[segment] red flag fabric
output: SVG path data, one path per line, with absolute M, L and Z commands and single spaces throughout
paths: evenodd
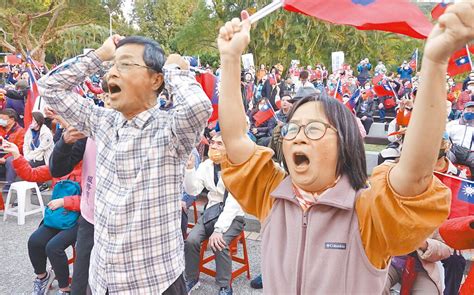
M 465 217 L 466 216 L 474 215 L 474 182 L 457 177 L 441 173 L 435 172 L 435 176 L 439 178 L 452 192 L 451 209 L 450 213 L 449 218 Z
M 448 68 L 448 73 L 450 76 L 454 76 L 460 74 L 471 71 L 472 67 L 469 59 L 469 55 L 466 48 L 465 47 L 455 52 L 451 57 L 449 61 Z M 470 45 L 469 50 L 470 54 L 473 55 L 474 53 L 474 45 Z
M 259 126 L 274 116 L 274 112 L 271 106 L 267 103 L 258 111 L 258 112 L 254 114 L 253 118 L 255 119 L 255 124 L 257 128 Z
M 27 95 L 27 99 L 25 103 L 24 116 L 24 123 L 25 129 L 29 127 L 32 121 L 32 113 L 35 103 L 36 99 L 39 95 L 38 87 L 37 86 L 36 79 L 31 68 L 31 65 L 27 64 L 27 71 L 29 75 L 29 84 L 30 88 Z
M 382 85 L 375 85 L 373 88 L 374 92 L 380 97 L 385 96 L 393 96 L 394 94 L 393 90 L 390 87 L 387 83 L 383 83 Z
M 446 10 L 449 4 L 447 3 L 439 3 L 432 9 L 431 14 L 433 20 L 437 20 L 443 13 L 444 15 L 445 10 Z
M 196 74 L 196 78 L 197 82 L 201 85 L 204 91 L 208 97 L 211 101 L 213 109 L 211 116 L 207 122 L 212 122 L 218 120 L 218 99 L 219 95 L 218 88 L 219 80 L 218 82 L 218 77 L 211 73 L 206 72 L 202 73 Z
M 401 34 L 420 39 L 426 39 L 433 27 L 432 24 L 418 7 L 407 0 L 333 0 L 329 1 L 325 0 L 285 0 L 283 6 L 286 10 L 300 13 L 315 17 L 322 20 L 337 24 L 351 25 L 360 30 L 378 30 Z
M 11 54 L 13 55 L 7 55 L 6 58 L 6 62 L 10 64 L 10 65 L 14 65 L 21 64 L 22 62 L 21 55 L 19 56 L 15 55 Z
M 383 79 L 384 78 L 384 74 L 380 74 L 376 76 L 372 79 L 372 84 L 374 85 L 378 85 Z
M 474 249 L 474 228 L 470 227 L 474 224 L 474 216 L 468 216 L 466 217 L 462 217 L 450 219 L 446 221 L 440 226 L 439 231 L 441 236 L 448 246 L 457 250 Z

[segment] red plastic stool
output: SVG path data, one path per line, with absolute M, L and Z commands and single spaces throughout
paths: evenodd
M 195 201 L 192 203 L 194 214 L 194 223 L 188 223 L 187 227 L 189 228 L 193 228 L 195 224 L 196 222 L 197 224 L 198 215 L 196 202 Z
M 231 280 L 230 285 L 234 279 L 245 272 L 247 272 L 247 279 L 250 279 L 250 264 L 249 264 L 244 231 L 242 231 L 237 237 L 232 240 L 229 246 L 232 261 L 242 264 L 237 270 L 232 271 Z M 205 266 L 208 263 L 215 260 L 215 254 L 204 258 L 207 248 L 208 244 L 208 240 L 205 240 L 202 245 L 200 255 L 200 272 L 216 278 L 216 271 Z M 243 257 L 238 257 L 237 252 L 239 241 L 242 245 L 243 249 Z

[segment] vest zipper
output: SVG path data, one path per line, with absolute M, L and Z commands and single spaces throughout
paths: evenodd
M 298 263 L 297 284 L 297 290 L 296 294 L 300 295 L 301 293 L 302 282 L 304 255 L 305 245 L 306 241 L 306 237 L 308 221 L 308 214 L 309 208 L 303 213 L 302 224 L 302 239 L 301 243 L 300 254 Z

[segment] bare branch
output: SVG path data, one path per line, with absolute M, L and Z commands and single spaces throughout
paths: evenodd
M 53 4 L 50 6 L 50 10 L 44 12 L 33 14 L 30 17 L 31 20 L 39 18 L 50 15 L 53 13 L 55 13 L 59 10 L 61 10 L 64 6 L 65 2 L 64 0 L 55 6 L 53 7 L 52 8 Z
M 79 23 L 68 24 L 58 27 L 53 30 L 54 34 L 58 35 L 62 33 L 63 33 L 69 29 L 80 26 L 88 25 L 92 23 L 91 21 L 87 21 Z
M 0 39 L 0 44 L 4 47 L 6 47 L 9 51 L 13 52 L 17 51 L 16 50 L 15 46 L 11 45 L 7 40 L 7 32 L 2 28 L 0 28 L 0 32 L 4 33 L 3 34 L 3 39 Z

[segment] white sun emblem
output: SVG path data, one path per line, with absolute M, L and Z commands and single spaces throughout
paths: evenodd
M 472 187 L 468 185 L 465 185 L 463 189 L 465 194 L 469 197 L 473 196 L 474 194 L 474 187 Z

